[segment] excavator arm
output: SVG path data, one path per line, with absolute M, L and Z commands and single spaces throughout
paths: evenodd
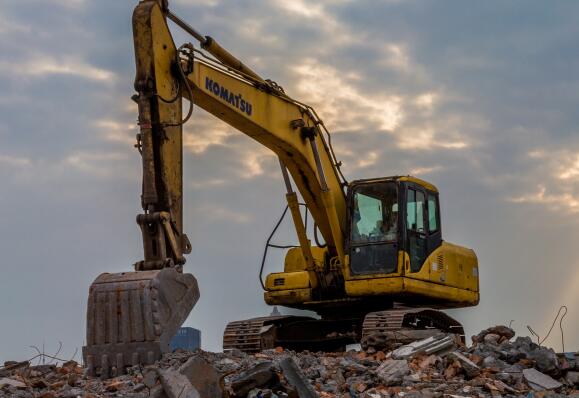
M 190 27 L 155 1 L 142 1 L 136 8 L 133 19 L 137 72 L 135 87 L 138 93 L 135 98 L 139 105 L 139 140 L 143 161 L 143 208 L 147 211 L 151 209 L 163 209 L 171 214 L 176 233 L 182 237 L 182 131 L 181 96 L 272 150 L 279 158 L 282 165 L 282 176 L 287 168 L 330 250 L 343 264 L 344 256 L 343 246 L 346 214 L 345 196 L 336 161 L 323 135 L 323 124 L 313 109 L 290 98 L 275 84 L 265 81 L 225 50 L 212 38 L 200 36 Z M 201 46 L 215 58 L 205 57 L 191 45 L 176 48 L 167 25 L 168 16 L 201 40 Z M 172 255 L 175 263 L 181 262 L 181 251 Z M 292 193 L 290 181 L 285 178 L 288 194 Z M 168 244 L 168 252 L 176 245 Z
M 135 272 L 100 275 L 91 286 L 87 314 L 87 344 L 82 351 L 90 373 L 106 377 L 122 373 L 128 365 L 152 362 L 169 350 L 169 341 L 186 318 L 199 297 L 197 282 L 191 274 L 183 273 L 184 256 L 191 248 L 183 229 L 182 215 L 183 175 L 182 166 L 183 126 L 191 116 L 193 104 L 198 106 L 270 149 L 278 156 L 287 192 L 287 199 L 312 287 L 322 289 L 343 286 L 343 268 L 345 263 L 344 240 L 346 213 L 346 201 L 337 161 L 324 137 L 325 127 L 312 108 L 292 99 L 275 83 L 263 79 L 217 44 L 215 40 L 200 35 L 168 10 L 166 1 L 144 0 L 136 6 L 133 16 L 133 27 L 136 68 L 135 86 L 139 115 L 139 129 L 136 146 L 142 157 L 143 178 L 141 201 L 144 212 L 136 217 L 143 236 L 144 259 L 135 264 Z M 331 271 L 314 262 L 290 174 L 328 247 L 333 266 Z M 190 44 L 176 48 L 166 21 L 169 17 L 196 38 L 210 56 L 204 55 Z M 187 113 L 183 112 L 183 97 L 188 100 Z

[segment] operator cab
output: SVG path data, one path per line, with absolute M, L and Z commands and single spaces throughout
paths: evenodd
M 390 274 L 402 272 L 402 264 L 399 264 L 399 252 L 407 252 L 410 258 L 409 272 L 419 272 L 428 256 L 442 244 L 438 190 L 433 185 L 414 177 L 390 177 L 378 179 L 360 180 L 352 182 L 348 191 L 349 225 L 350 230 L 347 247 L 350 258 L 350 271 L 353 277 L 371 274 Z
M 475 254 L 472 250 L 442 240 L 438 189 L 428 182 L 408 176 L 353 181 L 348 187 L 345 249 L 346 255 L 346 266 L 344 270 L 344 289 L 347 297 L 342 304 L 346 305 L 358 302 L 348 300 L 365 300 L 365 308 L 383 308 L 390 299 L 405 305 L 444 308 L 459 308 L 478 304 L 479 297 L 478 278 L 478 262 Z M 326 303 L 332 301 L 318 294 L 321 289 L 311 283 L 321 279 L 316 276 L 312 277 L 300 248 L 291 248 L 287 253 L 283 272 L 274 273 L 267 275 L 265 298 L 267 303 L 317 311 L 325 311 Z M 315 264 L 328 264 L 328 247 L 311 246 L 311 252 Z

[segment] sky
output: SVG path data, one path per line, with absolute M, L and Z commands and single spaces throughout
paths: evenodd
M 333 143 L 347 179 L 413 174 L 435 184 L 441 192 L 443 239 L 475 249 L 479 260 L 481 301 L 477 307 L 450 311 L 473 334 L 494 324 L 511 324 L 519 335 L 528 335 L 527 324 L 544 338 L 560 306 L 569 307 L 563 323 L 565 351 L 579 350 L 579 259 L 574 250 L 579 243 L 579 52 L 577 48 L 579 3 L 563 1 L 465 1 L 326 0 L 172 0 L 169 7 L 203 34 L 212 36 L 261 75 L 276 81 L 293 97 L 313 106 L 333 133 Z M 89 285 L 100 273 L 128 271 L 142 257 L 140 232 L 134 220 L 140 209 L 140 157 L 134 147 L 137 111 L 133 101 L 134 60 L 130 16 L 137 1 L 99 0 L 3 0 L 0 6 L 0 251 L 2 255 L 0 285 L 0 361 L 25 359 L 34 356 L 33 345 L 55 354 L 61 341 L 60 357 L 79 359 L 85 332 L 85 312 Z M 265 148 L 197 108 L 185 129 L 185 230 L 194 246 L 185 268 L 200 281 L 201 298 L 185 324 L 202 330 L 202 348 L 219 351 L 226 322 L 269 314 L 257 276 L 264 243 L 285 205 L 284 188 L 276 158 Z M 266 269 L 270 272 L 282 270 L 283 252 L 270 256 Z M 557 324 L 545 343 L 561 352 L 561 335 Z M 295 243 L 290 223 L 283 224 L 278 243 Z M 177 45 L 191 39 L 172 26 Z

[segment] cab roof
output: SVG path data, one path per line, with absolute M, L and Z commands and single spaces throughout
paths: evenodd
M 408 175 L 409 176 L 395 176 L 378 178 L 364 179 L 352 181 L 350 185 L 362 184 L 366 183 L 379 182 L 396 181 L 407 182 L 411 182 L 419 185 L 423 187 L 428 190 L 435 192 L 439 192 L 436 186 L 426 181 L 419 178 Z

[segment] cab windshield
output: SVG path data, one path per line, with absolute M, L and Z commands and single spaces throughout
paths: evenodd
M 397 237 L 398 215 L 398 202 L 397 185 L 393 182 L 380 182 L 382 183 L 366 184 L 356 187 L 353 198 L 352 228 L 351 243 L 355 245 L 368 243 L 388 241 L 396 241 Z

